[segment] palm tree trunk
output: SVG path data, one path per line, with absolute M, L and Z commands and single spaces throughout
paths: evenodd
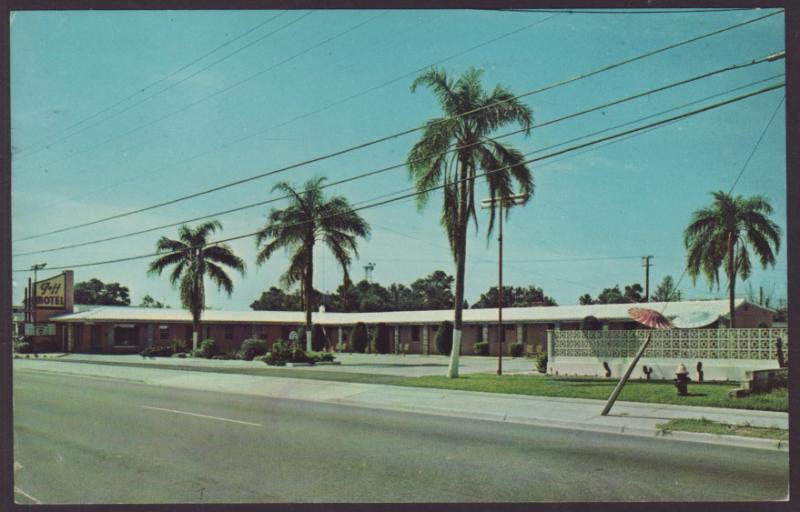
M 198 343 L 199 334 L 201 326 L 200 321 L 200 316 L 197 312 L 192 312 L 192 318 L 193 316 L 192 325 L 193 332 L 192 339 L 192 346 L 193 352 L 196 352 Z
M 734 243 L 731 235 L 729 235 L 728 244 L 728 248 L 729 266 L 728 270 L 729 284 L 729 306 L 730 328 L 735 328 L 735 283 L 736 277 L 735 273 L 734 252 Z
M 306 351 L 312 351 L 312 309 L 313 273 L 313 243 L 307 251 L 308 259 L 306 267 L 306 277 L 304 281 L 305 292 L 306 332 Z
M 447 378 L 459 378 L 458 370 L 461 345 L 465 272 L 466 246 L 466 236 L 468 215 L 467 208 L 467 196 L 468 184 L 466 179 L 468 170 L 466 162 L 462 160 L 460 174 L 460 189 L 458 207 L 458 221 L 456 247 L 456 271 L 455 312 L 452 346 L 448 370 Z

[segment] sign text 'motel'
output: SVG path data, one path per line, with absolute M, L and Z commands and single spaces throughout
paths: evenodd
M 37 308 L 44 309 L 65 309 L 65 276 L 62 274 L 46 280 L 35 283 L 35 304 Z

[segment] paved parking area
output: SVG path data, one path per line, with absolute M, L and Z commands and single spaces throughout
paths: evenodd
M 320 368 L 328 371 L 390 375 L 412 377 L 432 375 L 445 375 L 450 357 L 438 355 L 403 355 L 354 354 L 340 353 L 335 357 L 342 365 L 320 365 L 312 367 L 297 367 L 292 369 L 312 372 Z M 260 362 L 233 360 L 216 360 L 160 357 L 156 358 L 143 358 L 139 355 L 77 354 L 66 354 L 62 359 L 71 361 L 100 362 L 125 362 L 157 366 L 162 365 L 213 368 L 247 368 L 260 367 L 265 364 Z M 461 374 L 476 373 L 495 373 L 497 368 L 497 357 L 461 356 L 459 368 Z M 532 359 L 503 357 L 503 373 L 531 372 L 536 362 Z

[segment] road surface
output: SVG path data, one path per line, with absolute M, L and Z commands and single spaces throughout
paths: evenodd
M 548 428 L 306 402 L 170 388 L 102 378 L 19 370 L 14 374 L 15 483 L 17 503 L 55 504 L 219 502 L 436 502 L 781 500 L 787 496 L 789 453 Z

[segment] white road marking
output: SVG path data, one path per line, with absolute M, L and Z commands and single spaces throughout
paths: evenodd
M 237 420 L 206 415 L 195 413 L 170 409 L 141 405 L 142 408 L 162 411 L 193 416 L 210 419 L 254 426 L 261 427 L 261 424 Z
M 16 493 L 17 492 L 21 494 L 30 500 L 37 504 L 41 505 L 43 503 L 41 501 L 30 495 L 25 492 L 16 486 L 14 488 Z

